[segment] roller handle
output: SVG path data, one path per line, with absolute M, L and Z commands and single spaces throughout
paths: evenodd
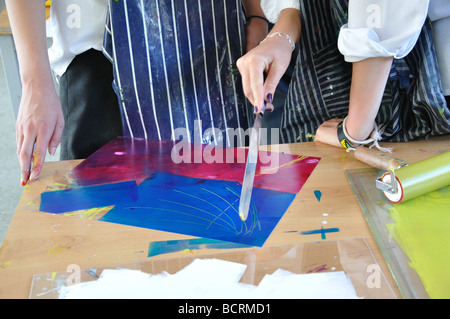
M 408 164 L 400 159 L 393 158 L 386 154 L 377 152 L 373 150 L 366 147 L 360 147 L 355 149 L 354 154 L 355 158 L 362 162 L 367 164 L 375 168 L 388 171 L 396 170 Z

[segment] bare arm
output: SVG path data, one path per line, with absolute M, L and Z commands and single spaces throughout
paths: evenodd
M 346 123 L 346 129 L 350 137 L 355 140 L 362 141 L 367 139 L 373 130 L 375 119 L 379 109 L 389 74 L 393 59 L 392 57 L 381 57 L 377 58 L 371 58 L 353 63 L 353 70 L 350 96 L 348 117 Z M 342 146 L 338 143 L 336 126 L 341 120 L 331 120 L 322 124 L 316 132 L 315 140 L 337 146 Z
M 245 12 L 248 19 L 245 32 L 246 32 L 246 53 L 255 47 L 265 38 L 268 33 L 268 22 L 263 19 L 256 17 L 261 17 L 265 18 L 263 10 L 261 9 L 260 0 L 242 0 L 243 7 Z
M 21 184 L 25 185 L 29 180 L 37 179 L 43 164 L 47 149 L 52 156 L 60 142 L 64 123 L 61 105 L 54 86 L 47 50 L 45 26 L 45 0 L 30 0 L 6 0 L 6 4 L 16 47 L 22 85 L 22 95 L 16 127 L 17 152 L 21 168 Z
M 260 111 L 265 99 L 268 94 L 274 94 L 276 88 L 281 78 L 289 66 L 292 54 L 292 46 L 288 39 L 278 36 L 274 36 L 267 39 L 238 60 L 237 65 L 242 77 L 244 93 L 251 103 Z M 285 35 L 289 35 L 294 43 L 298 41 L 300 34 L 300 30 L 301 24 L 299 10 L 289 8 L 282 10 L 276 23 L 270 32 L 270 35 L 280 32 Z M 265 82 L 264 80 L 264 71 L 267 75 Z

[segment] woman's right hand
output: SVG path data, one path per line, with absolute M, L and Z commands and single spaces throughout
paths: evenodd
M 245 95 L 255 108 L 255 113 L 261 111 L 265 100 L 269 94 L 274 95 L 277 85 L 287 69 L 291 60 L 292 50 L 291 44 L 285 39 L 275 35 L 274 37 L 268 38 L 239 59 L 237 62 L 237 66 L 240 72 L 242 79 L 243 90 Z M 264 73 L 266 73 L 266 78 L 264 81 Z
M 265 100 L 270 102 L 281 79 L 288 67 L 291 61 L 294 42 L 297 42 L 300 36 L 301 24 L 299 10 L 288 8 L 281 11 L 277 21 L 268 36 L 258 45 L 249 51 L 237 61 L 237 66 L 241 74 L 244 93 L 247 98 L 255 108 L 255 113 L 259 113 L 262 109 Z M 263 77 L 266 73 L 266 78 Z

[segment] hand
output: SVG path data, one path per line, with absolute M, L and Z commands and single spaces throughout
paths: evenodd
M 288 68 L 291 59 L 292 51 L 292 46 L 287 40 L 277 36 L 269 38 L 240 58 L 237 62 L 237 66 L 241 74 L 244 93 L 247 98 L 257 108 L 257 112 L 261 111 L 265 99 L 270 102 L 270 98 L 266 99 L 269 94 L 273 96 L 280 80 Z M 264 71 L 267 75 L 265 82 L 264 80 Z
M 30 180 L 34 180 L 39 176 L 47 151 L 53 156 L 61 140 L 62 132 L 64 125 L 64 120 L 60 101 L 54 89 L 53 83 L 47 87 L 41 83 L 32 88 L 26 85 L 23 87 L 21 100 L 18 117 L 16 124 L 16 132 L 17 152 L 21 168 L 21 185 L 23 186 Z
M 331 145 L 343 148 L 343 147 L 339 142 L 337 135 L 337 125 L 344 119 L 333 119 L 326 121 L 320 125 L 316 132 L 315 136 L 314 141 L 317 141 Z

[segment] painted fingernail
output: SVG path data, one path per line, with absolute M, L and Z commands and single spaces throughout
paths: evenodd
M 254 109 L 254 114 L 257 114 L 259 110 L 257 106 L 255 106 Z
M 273 97 L 272 93 L 268 93 L 266 99 L 267 97 L 267 100 L 271 103 L 273 101 Z

